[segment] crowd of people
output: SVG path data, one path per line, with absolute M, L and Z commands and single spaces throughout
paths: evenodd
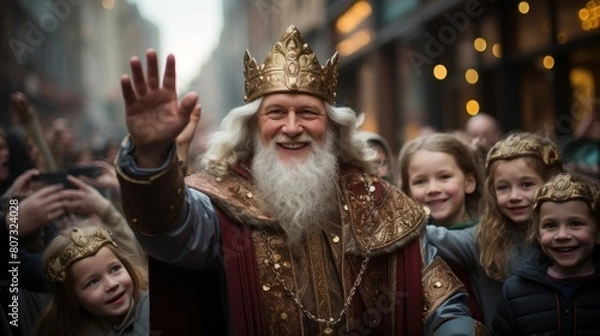
M 572 142 L 558 144 L 551 135 L 518 131 L 504 133 L 494 118 L 484 113 L 470 119 L 461 132 L 438 132 L 406 142 L 396 156 L 383 136 L 357 129 L 357 114 L 349 108 L 336 106 L 337 53 L 321 65 L 295 26 L 290 26 L 260 64 L 247 51 L 244 56 L 245 104 L 231 110 L 211 137 L 201 157 L 190 157 L 190 146 L 202 113 L 197 93 L 177 94 L 174 56 L 169 54 L 161 77 L 156 51 L 147 51 L 145 70 L 139 57 L 130 59 L 131 74 L 120 78 L 129 134 L 118 147 L 112 143 L 100 157 L 86 150 L 74 156 L 70 150 L 73 140 L 63 119 L 55 121 L 53 131 L 42 134 L 28 99 L 20 92 L 11 97 L 17 123 L 0 128 L 0 192 L 2 199 L 0 234 L 5 242 L 18 241 L 18 249 L 5 248 L 1 255 L 7 270 L 0 276 L 0 334 L 14 336 L 47 335 L 589 335 L 600 334 L 600 248 L 600 183 L 589 153 L 597 153 L 599 116 L 592 112 Z M 582 142 L 586 144 L 584 163 L 562 153 Z M 140 129 L 160 129 L 150 137 Z M 18 260 L 18 276 L 8 270 Z

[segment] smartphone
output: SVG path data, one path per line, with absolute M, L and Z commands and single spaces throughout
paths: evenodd
M 76 189 L 75 185 L 68 181 L 66 172 L 44 172 L 32 177 L 33 189 L 38 190 L 48 185 L 63 184 L 65 188 Z
M 85 176 L 91 178 L 96 178 L 101 175 L 101 171 L 100 167 L 91 165 L 89 166 L 73 166 L 69 168 L 68 167 L 67 174 L 77 177 L 81 176 Z

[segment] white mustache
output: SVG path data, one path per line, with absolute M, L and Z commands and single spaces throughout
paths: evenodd
M 297 142 L 304 142 L 311 143 L 315 140 L 310 136 L 305 134 L 302 134 L 295 137 L 291 137 L 284 135 L 279 135 L 273 139 L 272 143 L 274 144 L 276 143 Z

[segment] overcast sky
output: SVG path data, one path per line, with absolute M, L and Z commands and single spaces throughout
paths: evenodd
M 159 51 L 161 58 L 161 69 L 164 64 L 164 57 L 169 53 L 175 54 L 179 89 L 186 87 L 193 78 L 197 76 L 202 65 L 209 57 L 212 51 L 216 47 L 223 23 L 221 0 L 130 0 L 137 4 L 142 15 L 157 26 L 160 32 L 161 45 Z

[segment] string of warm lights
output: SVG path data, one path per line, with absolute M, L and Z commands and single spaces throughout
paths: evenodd
M 600 21 L 600 1 L 594 0 L 589 0 L 585 7 L 579 10 L 578 15 L 581 22 L 582 29 L 586 31 L 593 29 L 598 28 Z
M 342 56 L 346 56 L 356 52 L 373 41 L 374 37 L 374 33 L 368 28 L 361 28 L 361 24 L 365 22 L 371 15 L 373 10 L 368 1 L 360 0 L 348 9 L 336 22 L 336 29 L 346 37 L 338 43 L 336 48 Z M 586 31 L 600 27 L 600 0 L 589 0 L 585 7 L 579 10 L 578 15 L 582 29 Z M 473 47 L 478 53 L 483 53 L 489 50 L 495 58 L 502 58 L 503 54 L 502 44 L 498 43 L 491 43 L 482 37 L 478 37 L 473 40 Z M 437 80 L 442 81 L 446 79 L 449 73 L 448 68 L 443 64 L 436 64 L 432 70 L 432 74 Z M 464 78 L 467 83 L 473 85 L 478 83 L 479 79 L 479 74 L 477 70 L 473 68 L 465 69 Z M 465 109 L 468 114 L 473 115 L 478 114 L 480 107 L 477 99 L 470 99 L 465 105 Z M 554 58 L 550 55 L 546 55 L 540 58 L 540 63 L 543 68 L 549 70 L 553 68 L 555 64 Z M 531 4 L 527 1 L 520 1 L 516 8 L 520 14 L 525 15 L 529 14 L 531 10 Z M 557 41 L 562 44 L 566 43 L 567 39 L 567 35 L 563 32 L 558 34 Z
M 358 29 L 360 25 L 371 16 L 373 10 L 368 1 L 362 0 L 352 5 L 346 12 L 337 19 L 336 24 L 336 29 L 342 34 L 347 35 L 348 36 L 337 44 L 336 49 L 341 56 L 347 56 L 354 53 L 369 44 L 373 40 L 374 34 L 369 28 Z

